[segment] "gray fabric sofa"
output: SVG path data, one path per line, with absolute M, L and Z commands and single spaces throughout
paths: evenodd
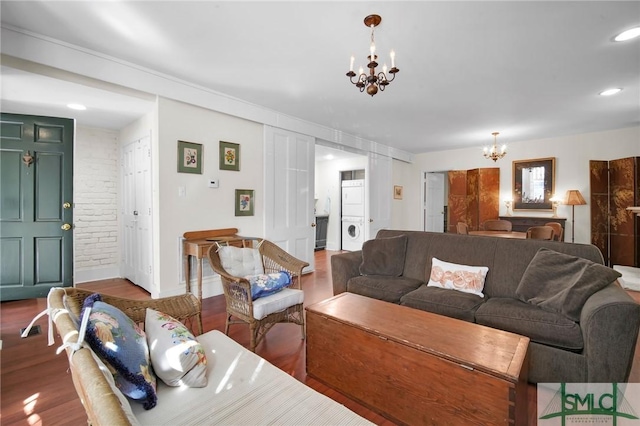
M 338 254 L 331 257 L 331 269 L 334 294 L 350 292 L 524 335 L 530 338 L 530 352 L 529 381 L 533 383 L 582 382 L 626 382 L 629 376 L 640 325 L 640 306 L 619 286 L 614 277 L 593 294 L 584 296 L 585 302 L 577 306 L 578 316 L 573 320 L 564 315 L 522 300 L 519 286 L 526 272 L 530 279 L 539 280 L 540 292 L 549 291 L 548 281 L 558 282 L 558 277 L 544 278 L 547 268 L 528 268 L 541 249 L 546 248 L 554 252 L 543 251 L 559 259 L 570 256 L 594 262 L 594 268 L 605 269 L 601 253 L 595 246 L 536 240 L 520 240 L 491 237 L 395 230 L 381 230 L 375 240 L 377 245 L 398 237 L 406 242 L 406 251 L 402 253 L 393 245 L 369 255 L 368 266 L 363 261 L 363 250 Z M 428 286 L 433 257 L 451 263 L 488 267 L 483 291 L 484 297 L 459 291 Z M 381 275 L 371 274 L 371 265 L 387 263 Z M 576 303 L 569 296 L 563 303 Z

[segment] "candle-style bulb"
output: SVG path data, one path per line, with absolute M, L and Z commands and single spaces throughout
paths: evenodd
M 390 54 L 391 60 L 392 69 L 393 68 L 395 68 L 395 51 L 393 50 L 391 50 Z
M 354 63 L 355 59 L 353 55 L 352 55 L 350 59 L 350 66 L 349 70 L 352 71 L 353 71 Z

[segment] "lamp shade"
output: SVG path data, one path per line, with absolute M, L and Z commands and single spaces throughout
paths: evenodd
M 568 205 L 585 205 L 587 204 L 585 200 L 579 190 L 568 190 L 566 194 L 565 200 L 565 204 Z

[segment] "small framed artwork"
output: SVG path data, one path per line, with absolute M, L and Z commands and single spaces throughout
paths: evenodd
M 394 185 L 394 199 L 402 200 L 403 198 L 403 186 Z
M 254 190 L 242 189 L 235 189 L 235 216 L 254 216 Z
M 182 141 L 178 141 L 177 170 L 180 173 L 187 173 L 202 174 L 202 145 L 194 143 Z
M 235 143 L 220 141 L 219 144 L 219 170 L 225 170 L 240 171 L 240 145 Z

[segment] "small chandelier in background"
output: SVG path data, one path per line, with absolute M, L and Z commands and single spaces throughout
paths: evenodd
M 499 135 L 499 132 L 493 132 L 494 139 L 493 146 L 489 148 L 484 146 L 483 153 L 484 157 L 493 160 L 495 163 L 499 159 L 503 158 L 507 153 L 506 149 L 506 145 L 502 145 L 500 152 L 498 152 L 497 141 L 497 135 Z
M 350 71 L 346 74 L 350 79 L 352 84 L 359 88 L 360 92 L 365 91 L 373 97 L 379 90 L 383 92 L 385 88 L 395 78 L 395 74 L 399 72 L 399 69 L 395 67 L 395 53 L 392 49 L 390 53 L 391 61 L 391 69 L 387 70 L 387 65 L 384 63 L 383 71 L 376 74 L 376 68 L 379 64 L 375 61 L 378 57 L 375 53 L 376 46 L 374 40 L 374 28 L 381 23 L 381 17 L 378 15 L 370 15 L 364 18 L 364 24 L 371 29 L 371 34 L 370 55 L 368 56 L 369 62 L 367 66 L 369 69 L 369 75 L 365 73 L 361 66 L 359 72 L 355 80 L 356 75 L 353 69 L 355 58 L 351 55 L 350 66 Z M 387 73 L 391 74 L 391 79 L 388 80 Z

